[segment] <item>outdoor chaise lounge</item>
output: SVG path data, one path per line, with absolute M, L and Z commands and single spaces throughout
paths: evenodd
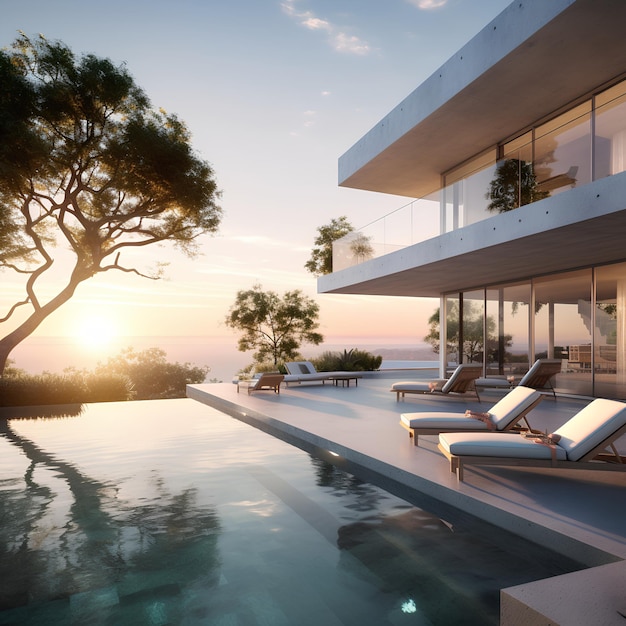
M 511 433 L 443 433 L 439 435 L 439 449 L 450 461 L 450 469 L 462 482 L 465 465 L 525 466 L 569 469 L 608 470 L 626 471 L 626 458 L 618 454 L 614 443 L 626 430 L 626 403 L 600 398 L 594 400 L 549 436 L 539 436 L 528 433 L 515 434 Z
M 556 395 L 552 380 L 556 374 L 560 373 L 562 368 L 562 363 L 561 359 L 538 359 L 517 384 L 518 385 L 540 390 L 550 391 L 556 400 Z M 504 378 L 488 378 L 478 378 L 475 382 L 476 388 L 502 388 L 507 389 L 512 387 L 515 383 L 510 382 Z
M 535 390 L 524 387 L 518 386 L 500 400 L 486 413 L 476 413 L 469 411 L 462 413 L 434 412 L 419 412 L 402 414 L 400 424 L 409 431 L 409 435 L 413 438 L 414 445 L 418 446 L 418 435 L 434 435 L 447 432 L 502 432 L 514 429 L 522 430 L 521 421 L 525 424 L 527 430 L 531 430 L 526 415 L 542 401 L 543 397 L 541 393 Z
M 334 381 L 338 378 L 350 377 L 352 379 L 357 379 L 362 378 L 362 372 L 335 371 L 327 372 L 318 372 L 314 366 L 310 361 L 300 361 L 298 362 L 289 362 L 285 363 L 285 367 L 289 375 L 285 377 L 285 382 L 290 383 L 295 382 L 299 383 L 306 382 L 314 382 L 319 381 L 323 384 L 327 381 Z
M 237 384 L 237 392 L 239 393 L 240 386 L 247 388 L 248 394 L 258 391 L 265 390 L 273 390 L 276 394 L 280 394 L 280 386 L 284 379 L 283 374 L 269 373 L 264 373 L 259 377 L 249 381 L 239 381 Z
M 392 385 L 391 391 L 396 393 L 396 400 L 404 399 L 405 394 L 426 394 L 431 393 L 444 394 L 461 394 L 470 391 L 475 392 L 480 402 L 477 390 L 475 389 L 474 382 L 482 373 L 483 364 L 461 364 L 455 370 L 449 379 L 437 379 L 429 381 L 407 381 L 397 382 Z

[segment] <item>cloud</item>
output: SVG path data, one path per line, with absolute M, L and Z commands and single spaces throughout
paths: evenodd
M 410 4 L 418 8 L 418 9 L 427 10 L 436 9 L 445 6 L 449 0 L 405 0 Z
M 310 12 L 306 12 L 297 17 L 305 17 L 300 23 L 311 30 L 324 30 L 328 32 L 332 32 L 332 25 L 327 21 L 314 17 Z
M 316 16 L 310 11 L 299 11 L 296 6 L 298 0 L 284 0 L 281 6 L 285 13 L 296 20 L 299 24 L 312 31 L 321 31 L 328 34 L 328 40 L 333 49 L 339 52 L 364 56 L 371 52 L 371 46 L 365 41 L 354 35 L 348 34 L 332 23 L 325 19 L 320 18 Z M 431 2 L 435 2 L 438 0 L 427 0 Z
M 370 51 L 370 46 L 355 36 L 350 36 L 342 32 L 336 34 L 334 38 L 334 45 L 336 50 L 340 52 L 348 52 L 360 55 L 367 55 Z
M 313 127 L 316 123 L 317 119 L 317 111 L 313 110 L 306 110 L 302 112 L 302 126 L 304 129 Z M 297 130 L 290 131 L 290 136 L 295 137 L 300 137 L 301 133 Z
M 313 110 L 308 110 L 303 113 L 304 119 L 304 126 L 306 127 L 310 127 L 314 125 L 317 112 Z

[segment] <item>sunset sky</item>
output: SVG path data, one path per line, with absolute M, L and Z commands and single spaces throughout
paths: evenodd
M 427 319 L 439 303 L 432 300 L 373 298 L 316 294 L 316 279 L 304 269 L 318 227 L 343 214 L 358 228 L 405 204 L 409 199 L 340 188 L 337 183 L 337 158 L 475 34 L 509 4 L 509 0 L 241 0 L 111 0 L 105 3 L 88 0 L 0 0 L 0 45 L 8 46 L 20 31 L 63 41 L 77 54 L 91 53 L 125 65 L 156 107 L 176 114 L 190 127 L 194 149 L 214 167 L 225 213 L 218 235 L 201 240 L 202 256 L 192 261 L 168 248 L 142 250 L 145 260 L 170 262 L 165 280 L 155 282 L 109 272 L 83 285 L 73 300 L 51 317 L 36 333 L 41 336 L 65 336 L 87 331 L 78 320 L 97 319 L 100 334 L 229 336 L 237 339 L 222 322 L 239 289 L 249 289 L 256 282 L 279 293 L 298 288 L 320 303 L 321 332 L 328 337 L 385 336 L 421 341 L 427 330 Z M 0 300 L 3 312 L 24 293 L 12 276 L 3 273 Z

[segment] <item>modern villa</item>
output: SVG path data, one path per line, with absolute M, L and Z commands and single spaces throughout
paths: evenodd
M 332 274 L 318 278 L 318 292 L 440 298 L 441 375 L 459 363 L 482 362 L 485 376 L 524 372 L 539 357 L 562 359 L 562 371 L 554 381 L 558 392 L 626 399 L 626 37 L 626 2 L 621 0 L 516 0 L 379 122 L 339 159 L 339 185 L 407 197 L 406 205 L 334 244 Z

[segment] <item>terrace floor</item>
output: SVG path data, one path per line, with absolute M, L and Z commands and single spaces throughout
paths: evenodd
M 626 624 L 626 477 L 626 472 L 576 471 L 532 468 L 478 467 L 465 469 L 465 481 L 460 483 L 450 471 L 448 462 L 437 449 L 437 437 L 420 437 L 420 447 L 415 447 L 407 432 L 398 424 L 402 412 L 486 410 L 501 397 L 498 391 L 481 393 L 481 404 L 475 397 L 409 396 L 399 403 L 389 389 L 396 380 L 434 378 L 434 371 L 411 371 L 375 373 L 345 387 L 319 383 L 283 386 L 279 395 L 265 391 L 248 395 L 244 388 L 238 394 L 236 385 L 228 383 L 188 385 L 187 396 L 277 436 L 329 451 L 338 459 L 357 466 L 365 478 L 369 475 L 385 482 L 382 486 L 398 493 L 408 489 L 457 508 L 528 539 L 574 557 L 592 569 L 507 590 L 503 610 L 511 612 L 507 623 L 549 623 L 541 620 L 548 616 L 554 624 Z M 552 432 L 588 403 L 590 399 L 546 396 L 545 400 L 528 415 L 532 427 Z M 626 436 L 615 445 L 622 454 L 626 454 Z

